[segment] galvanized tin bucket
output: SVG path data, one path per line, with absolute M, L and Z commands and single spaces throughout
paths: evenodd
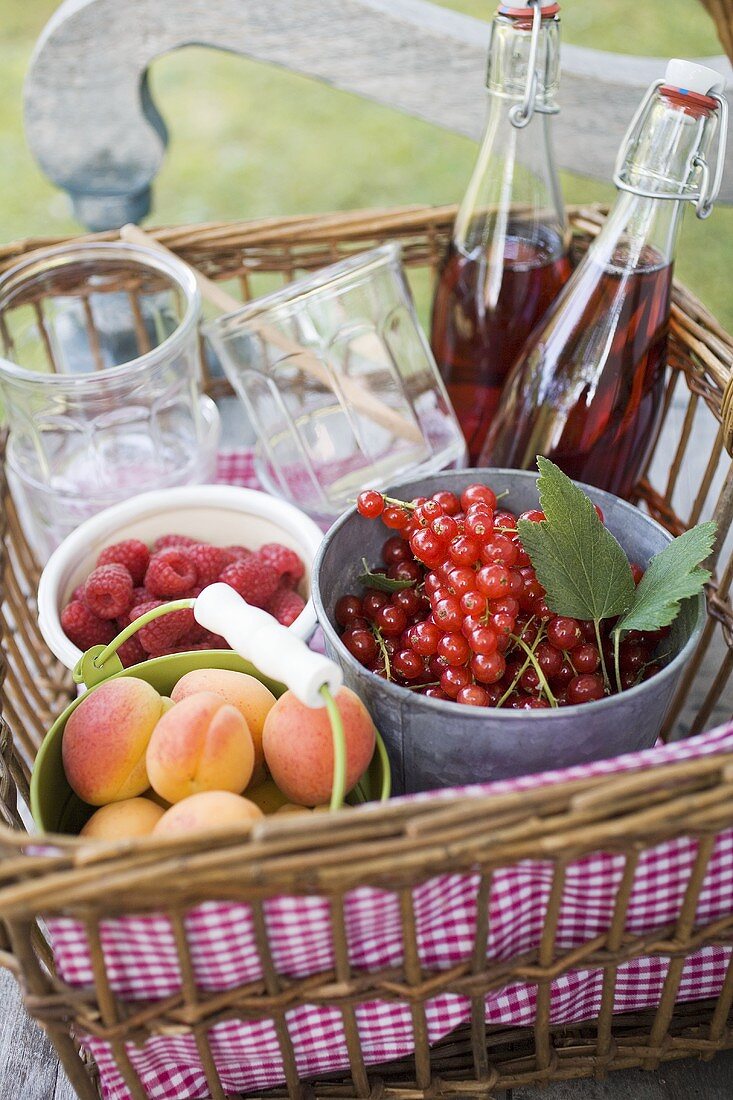
M 344 592 L 358 591 L 363 556 L 371 564 L 377 563 L 387 532 L 381 522 L 366 520 L 353 509 L 342 516 L 327 533 L 313 567 L 313 597 L 329 655 L 342 666 L 345 682 L 364 700 L 384 738 L 391 763 L 394 793 L 408 793 L 512 777 L 607 758 L 653 746 L 682 669 L 691 655 L 705 622 L 705 605 L 703 595 L 686 601 L 664 646 L 675 655 L 658 675 L 616 696 L 590 704 L 550 710 L 516 712 L 473 707 L 427 698 L 375 676 L 360 665 L 341 643 L 333 614 L 336 601 Z M 387 494 L 400 499 L 428 496 L 442 487 L 458 492 L 473 482 L 486 482 L 497 492 L 509 490 L 501 504 L 517 513 L 538 506 L 537 473 L 488 469 L 453 471 L 395 486 Z M 672 539 L 667 531 L 635 507 L 596 488 L 581 486 L 603 510 L 607 526 L 623 546 L 630 559 L 644 565 Z

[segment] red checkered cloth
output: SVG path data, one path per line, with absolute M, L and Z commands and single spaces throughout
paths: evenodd
M 100 923 L 101 940 L 111 988 L 121 998 L 132 1002 L 161 1000 L 177 994 L 183 987 L 173 929 L 164 915 L 118 917 Z M 220 992 L 263 979 L 249 905 L 211 901 L 188 911 L 186 930 L 197 985 L 203 993 Z M 426 971 L 444 971 L 469 959 L 473 948 L 478 877 L 472 874 L 441 875 L 415 885 L 413 893 L 420 961 Z M 536 949 L 541 939 L 553 867 L 543 860 L 525 860 L 494 872 L 489 903 L 488 960 L 509 959 Z M 335 966 L 328 903 L 325 898 L 281 896 L 265 902 L 266 925 L 275 966 L 281 975 L 295 979 L 327 971 Z M 624 863 L 624 856 L 600 851 L 569 865 L 555 939 L 558 950 L 568 950 L 608 931 Z M 676 921 L 696 855 L 697 840 L 681 836 L 641 854 L 625 925 L 631 935 L 639 935 Z M 212 1027 L 208 1036 L 224 1090 L 235 1093 L 272 1088 L 285 1080 L 274 1022 L 266 1017 L 259 1020 L 228 1020 Z M 399 901 L 393 893 L 360 887 L 344 899 L 350 963 L 355 970 L 366 972 L 402 966 L 403 954 Z M 127 1053 L 150 1099 L 177 1100 L 210 1096 L 194 1034 L 153 1037 L 141 1046 L 127 1043 Z M 465 797 L 524 790 L 567 780 L 624 771 L 733 751 L 733 724 L 687 741 L 566 770 L 462 789 Z M 300 1077 L 344 1070 L 349 1063 L 341 1016 L 336 1007 L 304 1005 L 285 1014 Z M 355 1012 L 365 1061 L 373 1065 L 411 1054 L 414 1044 L 410 1005 L 376 1000 L 356 1006 Z M 580 966 L 552 982 L 550 1018 L 556 1024 L 593 1019 L 600 1009 L 603 969 Z M 621 1012 L 657 1005 L 669 963 L 668 956 L 633 958 L 619 967 L 614 999 L 614 1011 Z M 707 924 L 733 911 L 733 829 L 719 836 L 700 895 L 696 921 Z M 81 989 L 93 986 L 91 956 L 83 925 L 72 918 L 49 921 L 58 972 L 66 982 Z M 732 948 L 715 945 L 699 949 L 686 960 L 677 1000 L 709 999 L 721 990 Z M 536 985 L 513 982 L 485 998 L 489 1024 L 531 1025 L 535 1019 Z M 440 992 L 426 1004 L 429 1040 L 434 1043 L 470 1019 L 470 1002 L 466 996 Z M 111 1100 L 126 1100 L 130 1096 L 107 1041 L 79 1036 L 98 1062 L 103 1096 Z M 250 455 L 228 454 L 221 456 L 218 479 L 256 487 Z M 458 792 L 413 796 L 440 799 Z

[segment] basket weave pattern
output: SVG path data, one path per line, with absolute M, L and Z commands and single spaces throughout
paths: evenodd
M 399 804 L 334 822 L 266 823 L 251 843 L 225 842 L 213 853 L 194 841 L 156 849 L 125 842 L 91 860 L 74 839 L 60 840 L 55 853 L 41 853 L 18 831 L 0 830 L 0 960 L 23 979 L 29 1011 L 43 1021 L 80 1096 L 97 1096 L 96 1085 L 68 1034 L 75 1028 L 105 1038 L 131 1097 L 146 1097 L 124 1042 L 184 1032 L 192 1034 L 212 1098 L 225 1095 L 206 1032 L 213 1024 L 232 1019 L 272 1017 L 288 1093 L 298 1096 L 300 1085 L 285 1013 L 308 1003 L 336 1005 L 342 1022 L 351 1071 L 343 1080 L 318 1083 L 318 1096 L 490 1095 L 495 1088 L 579 1076 L 697 1054 L 705 1058 L 732 1043 L 733 966 L 728 962 L 716 1000 L 681 1003 L 686 958 L 703 948 L 729 948 L 733 931 L 733 911 L 701 916 L 700 896 L 725 832 L 733 827 L 733 751 L 656 767 L 622 780 L 601 774 L 480 803 L 463 799 Z M 679 285 L 675 286 L 665 416 L 680 393 L 687 393 L 680 433 L 668 449 L 664 478 L 653 480 L 651 462 L 637 493 L 642 504 L 675 534 L 711 514 L 727 532 L 733 510 L 733 390 L 730 385 L 733 342 L 704 307 Z M 262 272 L 289 278 L 386 239 L 399 239 L 408 268 L 436 270 L 456 211 L 421 208 L 162 230 L 159 239 L 215 279 L 236 279 L 246 299 Z M 0 739 L 0 795 L 4 821 L 17 828 L 16 792 L 25 799 L 30 765 L 45 731 L 73 693 L 69 678 L 44 647 L 33 616 L 38 569 L 5 492 L 1 629 L 4 650 Z M 115 914 L 164 912 L 170 920 L 183 984 L 179 993 L 148 1003 L 130 1002 L 114 987 L 101 946 L 100 921 Z M 229 898 L 250 905 L 262 977 L 214 996 L 198 987 L 184 916 L 192 904 Z M 424 970 L 418 943 L 413 888 L 441 874 L 477 874 L 475 942 L 468 961 L 449 971 Z M 733 665 L 733 616 L 730 599 L 733 560 L 720 557 L 709 593 L 709 622 L 673 705 L 675 715 L 694 697 L 690 731 L 702 730 L 725 691 Z M 493 877 L 523 858 L 546 861 L 549 885 L 542 932 L 529 950 L 486 962 Z M 334 966 L 300 980 L 277 970 L 265 916 L 267 899 L 316 892 L 327 898 Z M 368 884 L 395 894 L 404 949 L 399 964 L 367 975 L 350 961 L 344 914 L 347 892 Z M 570 867 L 592 854 L 612 853 L 622 861 L 607 926 L 563 950 L 557 931 Z M 694 841 L 694 858 L 675 913 L 634 934 L 627 927 L 633 882 L 639 863 L 656 844 Z M 404 1000 L 408 1005 L 415 1057 L 374 1072 L 365 1062 L 354 1007 L 370 997 Z M 94 986 L 80 988 L 56 975 L 37 917 L 74 917 L 86 929 Z M 551 1020 L 551 983 L 583 965 L 603 971 L 601 1007 L 592 1023 L 561 1027 Z M 638 958 L 670 960 L 655 1008 L 613 1016 L 618 969 Z M 696 414 L 704 405 L 719 424 L 691 510 L 680 516 L 676 489 L 688 456 Z M 533 1027 L 487 1027 L 486 997 L 513 981 L 537 986 Z M 430 1048 L 425 1003 L 448 988 L 470 998 L 470 1023 Z M 700 695 L 697 685 L 705 654 L 723 638 L 723 658 L 709 688 Z M 601 212 L 586 208 L 573 213 L 580 243 L 598 229 Z M 41 241 L 0 249 L 0 268 L 9 266 Z M 227 391 L 221 378 L 207 382 L 214 396 Z

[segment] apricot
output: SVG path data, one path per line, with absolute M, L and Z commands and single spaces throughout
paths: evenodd
M 181 800 L 164 813 L 155 826 L 152 834 L 156 837 L 205 832 L 210 832 L 249 826 L 263 817 L 262 810 L 251 801 L 229 791 L 216 791 L 212 790 L 198 793 Z
M 162 807 L 143 797 L 136 797 L 108 804 L 97 810 L 82 828 L 80 835 L 85 838 L 99 840 L 115 840 L 139 837 L 150 835 L 158 821 L 163 815 L 164 811 Z
M 204 791 L 227 791 L 238 794 L 247 786 L 252 774 L 254 763 L 254 745 L 246 722 L 240 711 L 212 692 L 199 692 L 178 702 L 159 719 L 148 744 L 146 760 L 150 784 L 159 795 L 170 803 L 176 803 L 189 796 Z
M 247 798 L 259 806 L 265 816 L 277 812 L 288 803 L 285 795 L 281 792 L 272 779 L 268 779 L 254 787 L 251 783 L 247 790 Z
M 332 734 L 328 711 L 324 708 L 312 709 L 305 706 L 289 690 L 278 700 L 266 718 L 263 737 L 265 759 L 274 781 L 290 802 L 312 807 L 329 802 L 331 797 L 334 759 Z M 369 765 L 375 749 L 375 728 L 368 712 L 356 694 L 343 686 L 334 698 L 342 719 L 346 748 L 346 791 L 351 790 Z
M 262 734 L 266 717 L 276 702 L 275 697 L 267 687 L 253 676 L 233 670 L 213 669 L 196 669 L 184 675 L 175 686 L 171 694 L 172 699 L 177 702 L 197 692 L 210 691 L 220 695 L 225 701 L 239 710 L 247 722 L 255 746 L 255 782 L 264 777 L 264 755 L 262 747 Z
M 62 740 L 62 757 L 64 770 L 70 786 L 80 798 L 91 805 L 99 806 L 141 795 L 150 785 L 146 770 L 146 750 L 155 726 L 161 715 L 163 707 L 161 696 L 149 683 L 134 677 L 122 677 L 99 685 L 82 700 L 67 720 Z

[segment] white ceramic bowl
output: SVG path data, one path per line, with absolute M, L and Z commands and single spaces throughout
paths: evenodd
M 289 629 L 306 641 L 316 628 L 316 617 L 310 593 L 312 563 L 323 536 L 322 532 L 311 519 L 291 504 L 262 492 L 234 486 L 207 485 L 182 487 L 145 493 L 107 509 L 84 522 L 53 552 L 42 573 L 38 594 L 39 625 L 45 641 L 55 656 L 71 670 L 76 664 L 82 652 L 64 635 L 59 616 L 76 586 L 82 582 L 93 568 L 100 551 L 111 544 L 129 538 L 137 538 L 149 544 L 158 537 L 171 532 L 198 538 L 223 546 L 240 544 L 256 549 L 267 542 L 279 542 L 297 552 L 305 564 L 306 574 L 299 587 L 307 605 Z

